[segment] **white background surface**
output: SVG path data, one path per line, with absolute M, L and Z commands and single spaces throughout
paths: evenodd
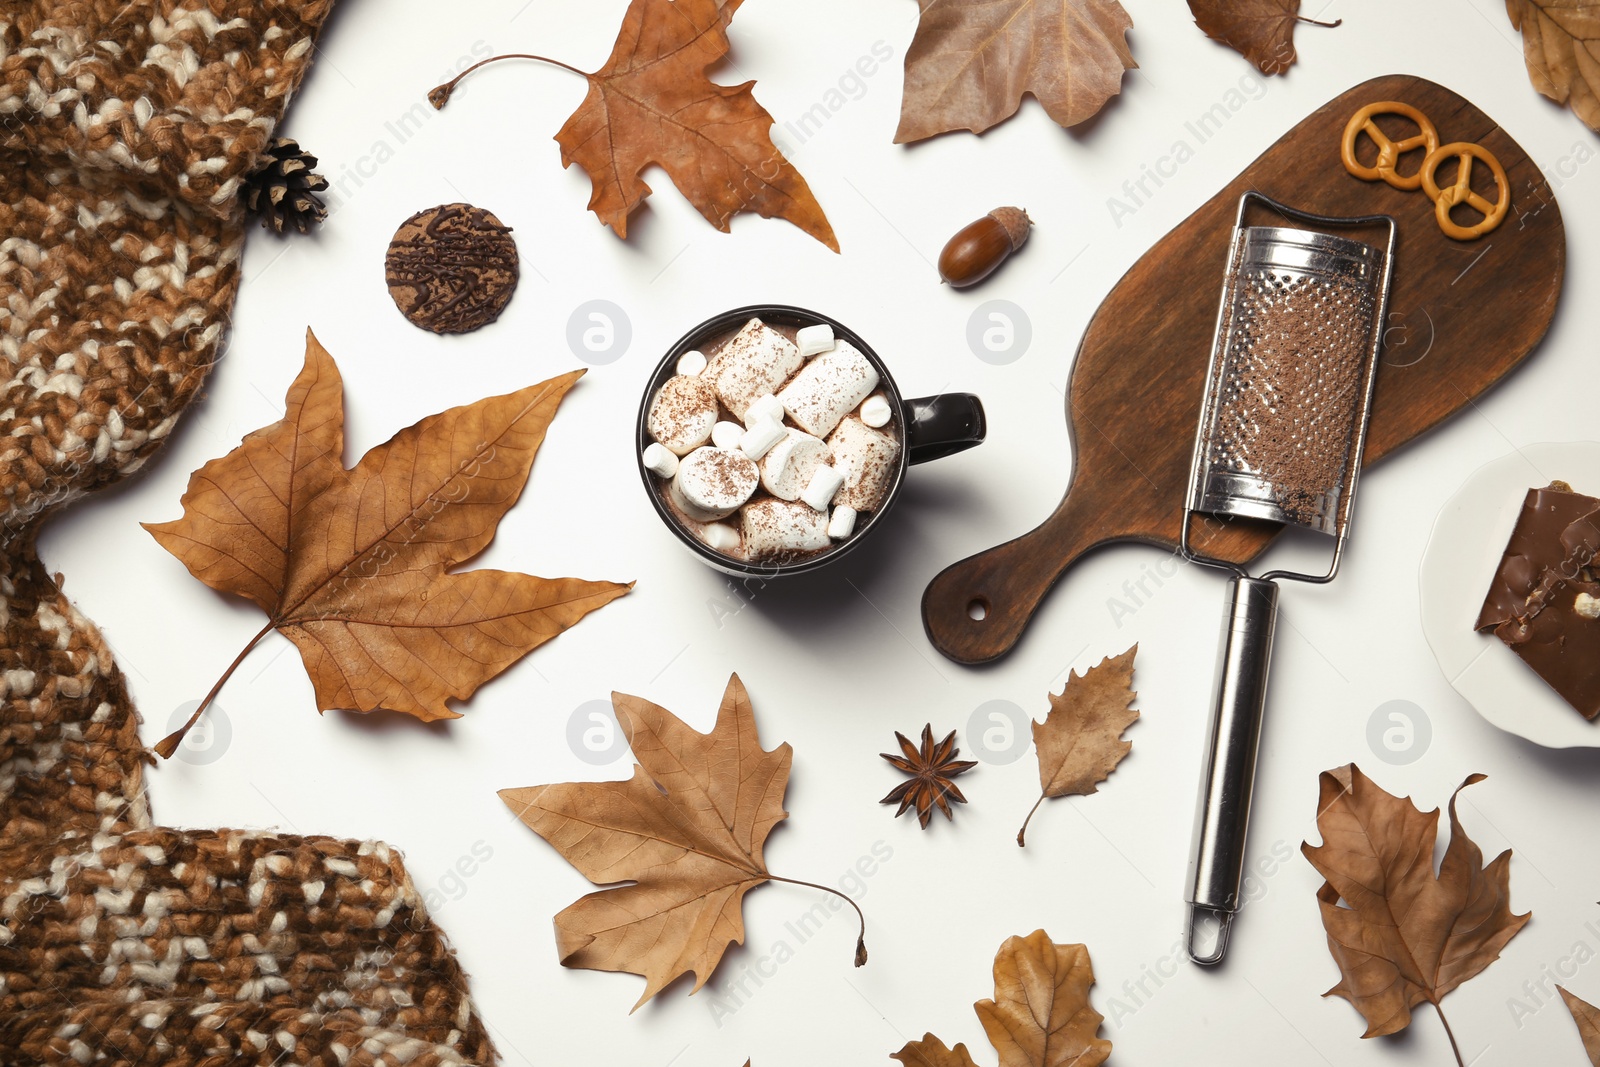
M 894 58 L 792 156 L 830 216 L 844 250 L 838 257 L 785 223 L 740 216 L 727 236 L 710 229 L 659 172 L 624 244 L 587 214 L 588 180 L 562 168 L 552 136 L 585 92 L 574 75 L 526 64 L 491 67 L 403 144 L 389 128 L 473 50 L 538 51 L 593 69 L 605 60 L 624 9 L 623 0 L 342 1 L 286 128 L 346 187 L 337 212 L 313 241 L 251 236 L 230 348 L 170 445 L 142 478 L 75 508 L 44 535 L 43 557 L 114 645 L 155 742 L 261 625 L 256 609 L 200 586 L 137 525 L 174 517 L 189 472 L 280 415 L 308 323 L 341 363 L 349 408 L 349 461 L 420 416 L 571 369 L 567 317 L 585 300 L 609 299 L 627 310 L 633 338 L 623 359 L 594 369 L 563 406 L 525 494 L 480 565 L 639 582 L 638 587 L 486 686 L 449 726 L 315 711 L 310 686 L 287 640 L 272 635 L 222 692 L 230 747 L 209 766 L 173 759 L 150 774 L 157 819 L 178 824 L 270 827 L 396 842 L 472 975 L 475 996 L 508 1063 L 875 1064 L 926 1029 L 995 1062 L 970 1005 L 991 993 L 990 961 L 1004 937 L 1037 929 L 1090 946 L 1115 1064 L 1447 1064 L 1451 1055 L 1430 1010 L 1401 1038 L 1363 1042 L 1356 1011 L 1319 995 L 1337 980 L 1313 899 L 1320 880 L 1296 851 L 1313 830 L 1318 771 L 1355 759 L 1385 787 L 1432 809 L 1471 771 L 1490 776 L 1462 797 L 1464 823 L 1489 856 L 1511 846 L 1513 902 L 1536 917 L 1492 967 L 1445 1001 L 1468 1059 L 1477 1064 L 1581 1064 L 1579 1038 L 1546 978 L 1580 945 L 1600 950 L 1600 862 L 1594 846 L 1596 751 L 1543 751 L 1477 717 L 1437 669 L 1417 621 L 1416 566 L 1437 508 L 1477 466 L 1530 442 L 1594 437 L 1600 165 L 1574 166 L 1574 146 L 1600 147 L 1573 116 L 1535 95 L 1502 6 L 1489 0 L 1434 4 L 1341 0 L 1306 13 L 1346 20 L 1339 30 L 1299 29 L 1300 65 L 1263 88 L 1242 57 L 1206 40 L 1176 0 L 1126 0 L 1139 69 L 1097 122 L 1064 133 L 1033 103 L 982 139 L 960 134 L 909 149 L 891 145 L 916 7 L 908 0 L 749 0 L 735 20 L 729 83 L 758 78 L 757 97 L 780 122 L 797 120 L 882 40 Z M 1106 291 L 1137 257 L 1301 117 L 1358 80 L 1400 70 L 1430 77 L 1474 99 L 1560 179 L 1570 258 L 1564 303 L 1544 347 L 1509 383 L 1365 479 L 1346 571 L 1331 588 L 1287 587 L 1253 830 L 1253 857 L 1290 856 L 1259 881 L 1225 968 L 1124 987 L 1173 961 L 1223 579 L 1187 567 L 1116 621 L 1107 602 L 1165 557 L 1148 547 L 1104 550 L 1069 574 L 1009 660 L 981 671 L 946 663 L 925 641 L 917 608 L 924 585 L 944 565 L 1035 526 L 1056 504 L 1070 469 L 1061 393 L 1080 332 Z M 660 528 L 638 484 L 630 441 L 640 386 L 664 346 L 709 314 L 756 300 L 807 304 L 852 324 L 891 363 L 907 396 L 966 388 L 985 398 L 992 432 L 983 448 L 920 469 L 879 539 L 814 580 L 743 599 Z M 749 684 L 764 741 L 795 746 L 790 815 L 767 849 L 774 872 L 834 883 L 879 841 L 893 852 L 865 884 L 871 964 L 851 970 L 852 925 L 840 914 L 804 945 L 785 929 L 817 901 L 808 891 L 775 884 L 747 898 L 747 940 L 696 998 L 681 983 L 629 1018 L 641 979 L 557 966 L 550 917 L 591 887 L 501 805 L 496 788 L 629 774 L 627 757 L 597 768 L 568 749 L 568 718 L 614 689 L 647 696 L 707 729 L 730 670 Z M 1005 699 L 1038 716 L 1065 675 L 1139 641 L 1134 753 L 1097 796 L 1050 802 L 1035 819 L 1025 853 L 1012 837 L 1038 790 L 1032 755 L 963 778 L 971 805 L 925 833 L 876 803 L 899 779 L 878 757 L 898 730 L 962 728 L 980 703 Z M 490 208 L 515 229 L 525 270 L 520 290 L 498 324 L 465 338 L 437 339 L 406 324 L 384 291 L 381 254 L 393 229 L 414 210 L 459 198 Z M 1024 205 L 1038 223 L 1029 247 L 989 284 L 964 294 L 939 286 L 929 263 L 954 229 L 1000 204 Z M 995 297 L 1015 301 L 1032 318 L 1032 348 L 1007 367 L 980 362 L 963 339 L 972 309 Z M 1389 766 L 1368 746 L 1368 717 L 1390 700 L 1410 701 L 1431 721 L 1431 745 L 1409 766 Z M 1119 229 L 1105 202 L 1182 137 L 1195 155 Z M 1246 100 L 1218 135 L 1198 146 L 1183 128 L 1233 89 Z M 795 953 L 730 1015 L 735 981 L 782 942 Z M 1600 963 L 1565 979 L 1578 994 L 1600 1002 Z M 451 872 L 474 849 L 491 854 L 468 878 Z M 1589 488 L 1600 472 L 1550 471 Z

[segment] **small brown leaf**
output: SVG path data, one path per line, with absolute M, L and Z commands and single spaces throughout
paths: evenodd
M 1584 1045 L 1585 1051 L 1593 1067 L 1600 1067 L 1600 1010 L 1558 985 L 1557 987 L 1576 1025 Z
M 1539 92 L 1558 103 L 1567 104 L 1590 129 L 1600 132 L 1600 0 L 1505 0 L 1512 27 L 1522 32 L 1525 62 L 1531 82 Z
M 1301 0 L 1189 0 L 1189 6 L 1197 25 L 1210 37 L 1241 53 L 1265 75 L 1284 74 L 1297 59 L 1293 38 L 1296 22 L 1303 22 L 1329 27 L 1338 26 L 1342 20 L 1328 24 L 1299 16 Z
M 1364 1038 L 1392 1034 L 1410 1025 L 1412 1008 L 1427 1001 L 1437 1007 L 1445 995 L 1486 968 L 1531 916 L 1513 914 L 1509 905 L 1509 849 L 1484 867 L 1480 850 L 1465 833 L 1457 816 L 1455 794 L 1448 803 L 1451 837 L 1437 876 L 1432 867 L 1439 810 L 1423 813 L 1409 799 L 1390 796 L 1353 765 L 1321 775 L 1318 823 L 1323 845 L 1302 844 L 1302 852 L 1326 880 L 1318 896 L 1330 950 L 1342 974 L 1341 981 L 1325 994 L 1343 997 L 1359 1010 L 1369 1024 Z M 1469 775 L 1457 792 L 1485 777 Z
M 344 410 L 341 377 L 332 358 L 308 330 L 306 363 L 288 393 L 285 419 L 250 434 L 230 454 L 207 463 L 191 476 L 180 519 L 144 527 L 197 578 L 214 589 L 249 599 L 268 614 L 268 623 L 246 651 L 275 627 L 296 645 L 313 684 L 318 709 L 397 710 L 426 721 L 459 717 L 446 700 L 464 698 L 536 647 L 631 589 L 631 585 L 538 577 L 492 570 L 450 571 L 483 550 L 520 494 L 556 409 L 583 371 L 428 417 L 372 449 L 349 471 L 342 464 Z M 187 727 L 164 739 L 156 750 L 169 757 Z
M 628 781 L 572 783 L 500 790 L 498 795 L 516 815 L 594 884 L 631 883 L 589 894 L 563 910 L 554 918 L 562 966 L 640 974 L 648 981 L 636 1009 L 684 973 L 694 973 L 696 992 L 709 979 L 730 944 L 743 942 L 742 899 L 748 891 L 769 880 L 790 881 L 768 873 L 762 847 L 773 827 L 788 816 L 782 807 L 793 753 L 787 743 L 769 751 L 761 749 L 750 700 L 737 675 L 731 677 L 712 732 L 699 734 L 667 710 L 639 697 L 613 693 L 613 707 L 638 762 Z M 864 942 L 857 940 L 857 967 L 866 961 Z
M 1050 694 L 1051 710 L 1044 721 L 1032 724 L 1042 792 L 1016 837 L 1019 847 L 1025 846 L 1025 833 L 1032 816 L 1046 798 L 1096 793 L 1098 782 L 1106 780 L 1131 750 L 1131 743 L 1122 739 L 1122 734 L 1142 713 L 1129 707 L 1137 695 L 1131 688 L 1137 644 L 1115 658 L 1108 657 L 1081 675 L 1072 672 L 1061 694 Z
M 947 1047 L 943 1041 L 930 1032 L 925 1034 L 922 1039 L 909 1042 L 898 1052 L 891 1054 L 891 1058 L 909 1067 L 977 1067 L 965 1045 L 959 1042 L 953 1049 Z
M 1053 120 L 1064 127 L 1075 126 L 1096 114 L 1120 90 L 1124 71 L 1138 67 L 1124 39 L 1133 22 L 1118 0 L 990 0 L 984 3 L 951 3 L 940 0 L 919 0 L 921 11 L 919 25 L 906 55 L 901 119 L 894 143 L 908 143 L 962 128 L 979 134 L 1015 114 L 1025 93 L 1035 95 Z
M 999 1053 L 999 1067 L 1099 1067 L 1111 1053 L 1111 1042 L 1097 1036 L 1103 1017 L 1090 1005 L 1089 992 L 1095 982 L 1091 960 L 1084 944 L 1054 944 L 1043 929 L 1026 936 L 1008 938 L 997 954 L 994 965 L 995 999 L 977 1002 L 974 1007 L 989 1039 Z M 930 1032 L 922 1040 L 910 1042 L 891 1057 L 910 1067 L 977 1067 L 964 1044 L 950 1049 Z

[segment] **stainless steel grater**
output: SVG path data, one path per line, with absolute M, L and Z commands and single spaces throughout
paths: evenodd
M 1391 216 L 1329 217 L 1298 211 L 1252 191 L 1239 203 L 1195 446 L 1181 545 L 1185 558 L 1232 572 L 1213 696 L 1213 714 L 1191 849 L 1187 952 L 1196 963 L 1215 964 L 1225 955 L 1233 919 L 1239 907 L 1249 816 L 1277 607 L 1277 578 L 1325 584 L 1335 576 L 1344 549 L 1364 445 L 1388 302 L 1397 230 Z M 1191 546 L 1190 529 L 1196 515 L 1262 519 L 1334 537 L 1330 568 L 1322 575 L 1276 570 L 1254 579 L 1239 565 L 1200 554 Z M 1389 234 L 1383 248 L 1323 231 L 1380 226 Z M 1243 225 L 1252 204 L 1269 210 L 1302 228 Z M 1196 940 L 1207 919 L 1216 922 L 1214 949 L 1202 952 Z

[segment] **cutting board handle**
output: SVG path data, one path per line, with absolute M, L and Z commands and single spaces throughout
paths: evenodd
M 1079 504 L 1070 490 L 1054 514 L 1039 527 L 1015 539 L 951 565 L 937 575 L 927 587 L 922 602 L 923 623 L 930 641 L 946 657 L 964 664 L 982 664 L 1002 657 L 1014 646 L 1045 597 L 1061 575 L 1085 553 L 1112 538 L 1092 518 L 1105 513 Z

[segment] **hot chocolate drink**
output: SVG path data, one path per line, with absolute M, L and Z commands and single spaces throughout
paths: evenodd
M 880 375 L 872 361 L 825 323 L 802 326 L 771 325 L 753 317 L 736 330 L 711 338 L 679 358 L 676 371 L 652 397 L 645 424 L 652 440 L 643 458 L 670 515 L 690 535 L 729 559 L 781 566 L 825 553 L 853 537 L 859 518 L 881 509 L 900 470 L 903 430 L 897 409 L 880 385 Z

